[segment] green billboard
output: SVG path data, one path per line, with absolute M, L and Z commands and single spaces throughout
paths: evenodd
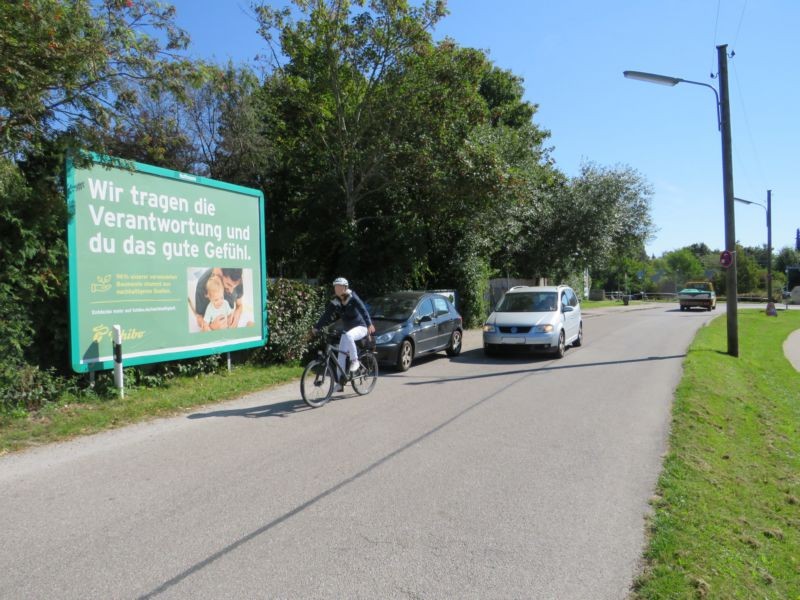
M 92 154 L 88 164 L 67 162 L 67 199 L 70 216 L 68 228 L 72 368 L 81 372 L 113 368 L 113 325 L 122 328 L 122 353 L 125 366 L 200 356 L 264 345 L 267 335 L 266 260 L 264 222 L 264 197 L 260 191 L 143 164 L 127 162 Z

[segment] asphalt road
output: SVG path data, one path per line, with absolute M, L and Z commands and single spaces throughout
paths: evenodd
M 479 331 L 467 332 L 463 354 L 454 360 L 441 355 L 419 361 L 408 373 L 384 373 L 371 396 L 343 395 L 319 410 L 306 409 L 296 383 L 192 413 L 0 458 L 0 598 L 488 598 L 624 599 L 637 572 L 644 541 L 645 520 L 667 442 L 672 393 L 680 378 L 682 358 L 696 330 L 721 311 L 682 313 L 670 305 L 644 310 L 594 310 L 584 315 L 585 343 L 560 360 L 527 356 L 483 357 Z

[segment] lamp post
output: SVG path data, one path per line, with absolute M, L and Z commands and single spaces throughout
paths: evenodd
M 765 209 L 766 213 L 767 237 L 767 250 L 768 254 L 767 273 L 767 293 L 768 303 L 773 301 L 772 292 L 772 259 L 771 226 L 771 190 L 767 190 L 767 204 L 765 207 L 763 204 L 739 198 L 734 198 L 735 201 L 745 204 L 759 206 Z
M 718 94 L 716 89 L 708 84 L 679 78 L 636 71 L 624 71 L 624 77 L 669 86 L 685 83 L 707 87 L 715 93 L 718 122 L 718 128 L 721 133 L 725 237 L 725 249 L 735 257 L 735 222 L 730 117 L 728 88 L 727 45 L 719 45 L 717 49 L 720 89 Z M 727 328 L 728 354 L 738 358 L 737 284 L 736 262 L 735 258 L 727 270 L 726 284 Z

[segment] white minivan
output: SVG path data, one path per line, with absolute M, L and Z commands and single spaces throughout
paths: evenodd
M 483 347 L 486 355 L 491 355 L 501 348 L 522 347 L 533 350 L 552 353 L 559 358 L 564 356 L 567 346 L 581 346 L 583 338 L 580 302 L 570 286 L 560 285 L 558 286 L 516 286 L 508 290 L 483 325 Z

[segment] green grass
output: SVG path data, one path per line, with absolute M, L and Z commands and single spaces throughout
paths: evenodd
M 669 451 L 653 502 L 649 547 L 645 555 L 647 568 L 636 584 L 634 598 L 646 599 L 716 598 L 733 599 L 770 598 L 795 600 L 800 598 L 800 375 L 783 356 L 782 345 L 789 334 L 800 327 L 800 312 L 781 312 L 777 318 L 765 316 L 762 311 L 743 310 L 739 314 L 739 359 L 727 356 L 726 318 L 718 318 L 699 332 L 685 359 L 684 376 L 676 392 Z
M 268 367 L 238 366 L 230 372 L 224 371 L 210 375 L 174 378 L 164 387 L 126 390 L 125 399 L 77 398 L 65 395 L 58 404 L 50 405 L 38 413 L 22 418 L 0 417 L 0 455 L 10 452 L 118 427 L 152 418 L 173 415 L 206 404 L 229 400 L 291 380 L 302 375 L 302 366 L 274 366 Z

